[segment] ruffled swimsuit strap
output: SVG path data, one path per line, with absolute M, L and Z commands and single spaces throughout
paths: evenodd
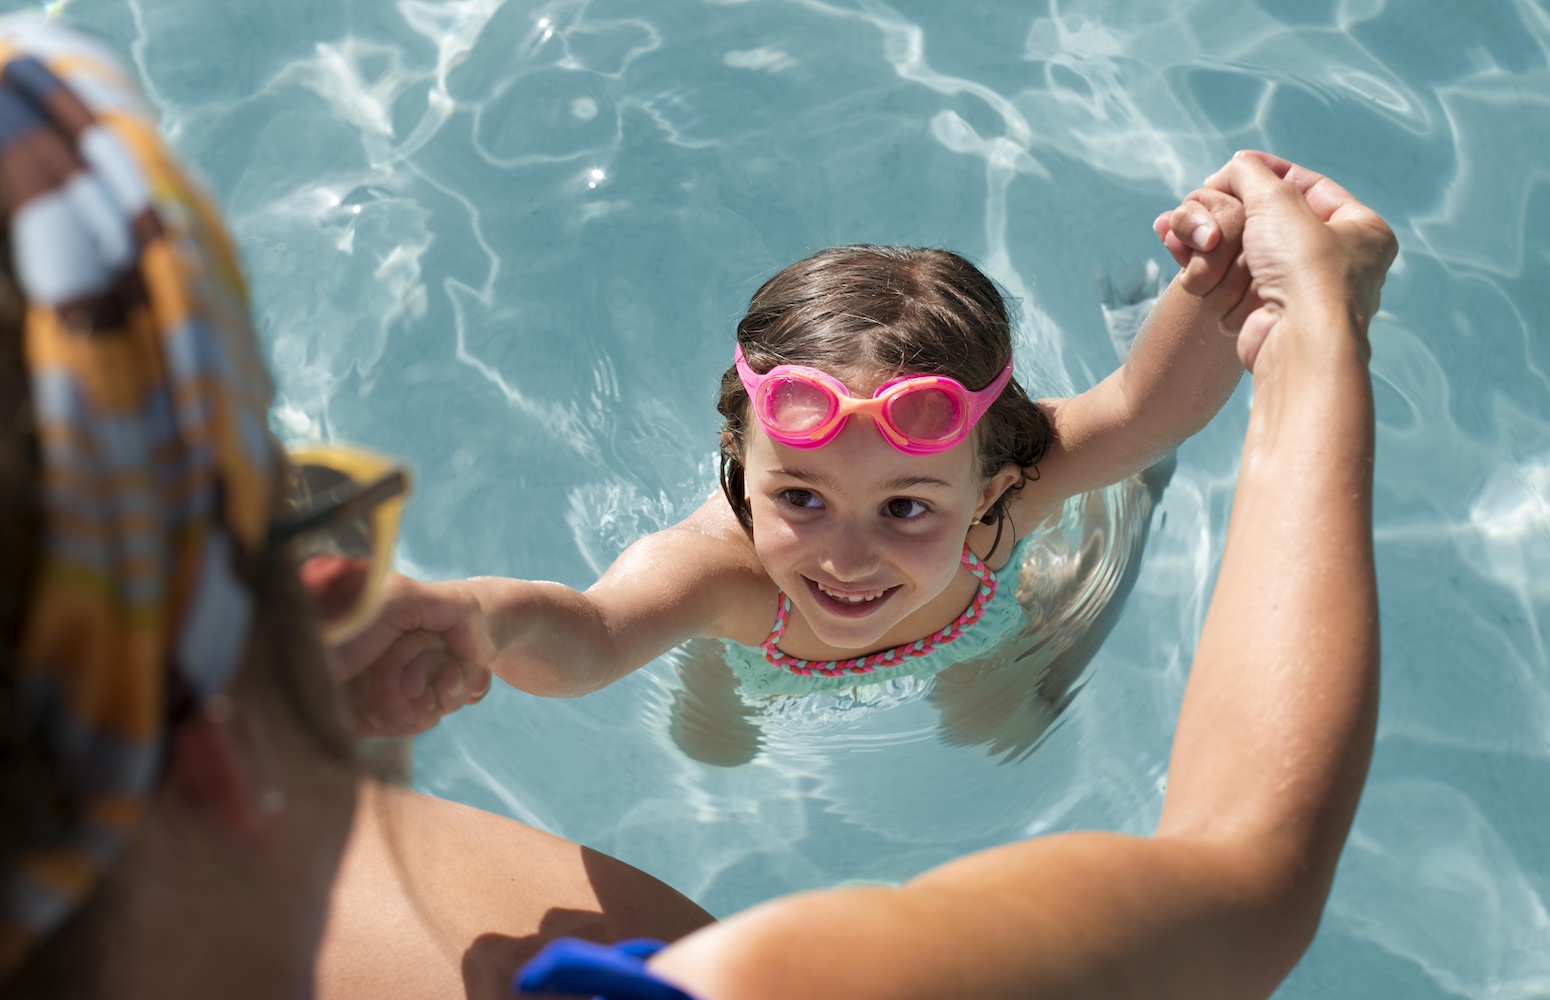
M 792 609 L 792 602 L 784 591 L 779 592 L 777 617 L 769 636 L 759 645 L 767 662 L 790 673 L 806 676 L 830 676 L 871 673 L 928 654 L 959 637 L 980 618 L 997 591 L 997 575 L 977 557 L 965 542 L 961 562 L 981 581 L 977 593 L 970 605 L 955 621 L 939 631 L 915 641 L 880 652 L 845 660 L 803 660 L 782 652 L 777 646 L 787 627 Z

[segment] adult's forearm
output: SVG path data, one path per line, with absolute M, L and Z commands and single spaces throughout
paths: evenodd
M 1159 834 L 1260 844 L 1267 879 L 1281 878 L 1311 922 L 1317 919 L 1353 816 L 1370 758 L 1377 704 L 1378 616 L 1371 525 L 1374 431 L 1365 334 L 1355 318 L 1333 309 L 1283 318 L 1255 367 L 1255 394 L 1223 562 L 1181 710 Z

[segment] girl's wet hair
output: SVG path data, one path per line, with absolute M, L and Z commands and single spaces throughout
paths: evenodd
M 996 285 L 969 261 L 950 251 L 926 248 L 857 245 L 828 249 L 788 266 L 758 289 L 737 329 L 737 340 L 752 370 L 763 373 L 781 364 L 801 364 L 828 372 L 855 389 L 867 390 L 906 373 L 950 375 L 971 390 L 985 387 L 1001 372 L 1012 350 L 1011 323 L 1006 301 Z M 1023 468 L 1023 477 L 997 500 L 982 520 L 998 524 L 1009 500 L 1022 488 L 1050 447 L 1053 427 L 1014 377 L 975 428 L 982 477 L 990 478 L 1009 461 Z M 745 528 L 752 527 L 743 457 L 750 402 L 733 365 L 723 375 L 718 409 L 724 419 L 719 478 L 728 503 Z

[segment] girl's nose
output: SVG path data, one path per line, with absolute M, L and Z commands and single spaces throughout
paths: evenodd
M 865 579 L 876 571 L 881 562 L 878 548 L 865 530 L 857 526 L 838 525 L 824 540 L 820 567 L 839 583 L 857 582 Z

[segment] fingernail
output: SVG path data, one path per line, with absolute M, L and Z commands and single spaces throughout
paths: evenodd
M 1208 224 L 1203 223 L 1192 229 L 1192 240 L 1196 248 L 1203 248 L 1212 235 L 1213 227 Z

